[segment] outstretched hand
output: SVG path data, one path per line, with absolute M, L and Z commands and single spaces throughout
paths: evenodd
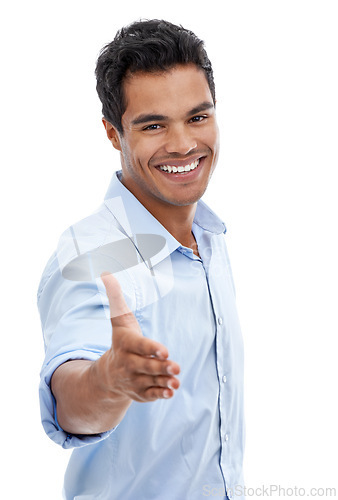
M 160 343 L 144 336 L 134 315 L 127 306 L 119 282 L 111 273 L 102 273 L 101 278 L 105 286 L 109 302 L 112 328 L 112 346 L 107 353 L 107 387 L 116 394 L 141 402 L 153 401 L 162 398 L 169 398 L 173 396 L 175 391 L 179 386 L 179 380 L 175 377 L 181 372 L 178 364 L 168 359 L 169 355 L 167 348 Z

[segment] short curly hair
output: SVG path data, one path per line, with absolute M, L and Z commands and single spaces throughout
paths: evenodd
M 212 66 L 204 47 L 204 43 L 191 31 L 163 20 L 146 20 L 135 22 L 119 30 L 112 42 L 103 47 L 98 58 L 95 71 L 97 82 L 96 88 L 102 104 L 102 111 L 104 118 L 112 124 L 119 132 L 123 135 L 122 119 L 126 106 L 123 89 L 123 81 L 127 73 L 134 73 L 139 71 L 148 72 L 155 72 L 168 70 L 178 64 L 186 64 L 193 63 L 204 71 L 215 105 L 215 87 Z

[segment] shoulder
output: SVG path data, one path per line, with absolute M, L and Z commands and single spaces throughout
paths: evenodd
M 134 242 L 124 231 L 119 220 L 119 211 L 115 210 L 114 216 L 104 203 L 102 204 L 95 212 L 68 227 L 61 235 L 56 249 L 48 261 L 42 275 L 38 288 L 38 305 L 40 310 L 51 307 L 53 297 L 57 296 L 67 308 L 75 303 L 86 299 L 97 293 L 105 304 L 105 290 L 100 278 L 103 272 L 110 272 L 115 274 L 120 283 L 129 307 L 134 311 L 137 307 L 135 287 L 137 286 L 132 268 L 139 264 L 139 256 Z

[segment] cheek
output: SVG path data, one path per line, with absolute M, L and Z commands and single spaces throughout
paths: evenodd
M 202 130 L 201 131 L 199 139 L 215 153 L 216 153 L 219 147 L 219 130 L 217 124 L 210 124 Z
M 219 145 L 219 130 L 217 124 L 215 124 L 212 131 L 210 132 L 211 134 L 210 138 L 214 145 L 214 149 L 218 151 Z
M 138 141 L 137 148 L 139 161 L 141 162 L 143 166 L 148 166 L 152 159 L 158 157 L 161 153 L 165 154 L 165 150 L 163 150 L 163 138 L 161 138 L 160 134 L 155 136 L 150 137 L 150 136 L 144 138 Z
M 206 134 L 204 139 L 205 141 L 206 146 L 208 146 L 212 152 L 212 171 L 213 171 L 215 167 L 218 160 L 219 154 L 219 130 L 217 125 L 212 126 L 214 127 L 210 127 Z
M 147 166 L 151 158 L 155 155 L 159 148 L 159 141 L 157 137 L 147 137 L 141 135 L 141 136 L 127 140 L 128 144 L 125 150 L 128 154 L 128 157 L 132 159 L 133 163 L 138 165 Z

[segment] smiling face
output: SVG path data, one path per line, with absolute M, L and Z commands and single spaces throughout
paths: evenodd
M 124 82 L 124 92 L 126 100 L 126 110 L 122 117 L 123 135 L 119 134 L 108 122 L 104 121 L 108 136 L 115 148 L 121 152 L 122 168 L 122 182 L 155 217 L 158 211 L 169 210 L 173 207 L 192 205 L 203 195 L 216 164 L 218 155 L 218 132 L 213 101 L 204 72 L 194 65 L 177 65 L 173 69 L 160 73 L 147 73 L 139 72 L 128 76 Z

